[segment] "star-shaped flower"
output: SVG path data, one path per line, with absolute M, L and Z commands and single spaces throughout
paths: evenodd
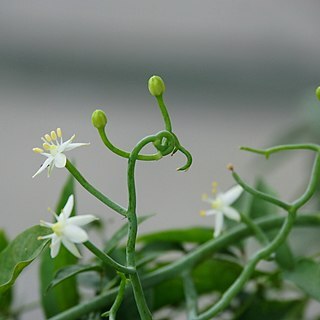
M 48 178 L 52 171 L 53 167 L 61 168 L 65 167 L 67 159 L 64 152 L 69 151 L 81 146 L 89 145 L 89 143 L 72 143 L 76 135 L 73 135 L 70 139 L 63 143 L 62 133 L 61 129 L 57 128 L 56 132 L 52 130 L 50 134 L 45 134 L 45 136 L 41 138 L 43 141 L 43 148 L 33 148 L 33 151 L 47 157 L 47 158 L 40 168 L 33 176 L 33 178 L 39 174 L 47 168 L 48 168 Z
M 53 213 L 56 219 L 56 223 L 51 223 L 43 221 L 40 221 L 40 225 L 48 228 L 52 229 L 53 233 L 48 235 L 38 237 L 39 240 L 47 239 L 51 239 L 51 245 L 50 243 L 51 253 L 51 257 L 54 258 L 58 255 L 60 249 L 61 243 L 74 255 L 80 258 L 81 256 L 75 244 L 86 242 L 88 239 L 88 233 L 80 227 L 98 219 L 92 215 L 86 215 L 76 216 L 70 217 L 74 204 L 74 196 L 70 195 L 65 206 L 58 217 L 57 214 Z
M 218 237 L 222 232 L 224 220 L 224 215 L 228 218 L 236 221 L 240 221 L 240 215 L 237 210 L 236 210 L 230 206 L 239 198 L 244 189 L 241 186 L 237 185 L 233 187 L 224 193 L 217 193 L 217 187 L 216 183 L 213 183 L 213 188 L 212 192 L 217 195 L 213 198 L 209 198 L 205 193 L 202 197 L 202 200 L 209 203 L 211 206 L 211 210 L 204 210 L 199 213 L 203 216 L 216 215 L 215 220 L 215 224 L 214 237 Z

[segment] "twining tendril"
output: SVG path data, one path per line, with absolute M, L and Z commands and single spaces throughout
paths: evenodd
M 176 135 L 172 131 L 172 126 L 170 117 L 166 106 L 163 99 L 163 93 L 165 90 L 165 86 L 163 81 L 159 76 L 154 76 L 149 79 L 148 85 L 150 93 L 156 98 L 159 107 L 164 121 L 165 130 L 161 132 L 167 132 L 175 138 L 173 140 L 171 136 L 168 140 L 163 133 L 163 137 L 158 137 L 153 143 L 158 152 L 154 154 L 137 154 L 137 160 L 146 161 L 156 161 L 169 154 L 174 155 L 178 150 L 186 156 L 187 160 L 186 164 L 176 170 L 180 171 L 184 171 L 190 168 L 192 161 L 192 157 L 189 151 L 186 150 L 180 143 Z M 96 127 L 105 146 L 111 151 L 119 156 L 129 159 L 131 153 L 113 145 L 108 137 L 105 129 L 107 122 L 107 118 L 105 112 L 101 110 L 95 110 L 92 115 L 92 124 Z
M 106 147 L 114 153 L 121 157 L 129 159 L 130 153 L 119 148 L 113 145 L 107 136 L 106 131 L 105 133 L 105 128 L 99 128 L 98 131 L 101 138 L 101 139 Z M 153 161 L 160 160 L 162 157 L 162 153 L 158 152 L 159 153 L 147 155 L 149 154 L 143 155 L 144 154 L 139 155 L 137 159 L 143 161 Z

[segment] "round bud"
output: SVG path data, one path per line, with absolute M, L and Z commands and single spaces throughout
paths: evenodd
M 148 88 L 151 95 L 155 96 L 159 96 L 163 94 L 165 90 L 165 85 L 161 77 L 157 76 L 153 76 L 149 79 L 148 84 Z
M 102 110 L 97 109 L 97 110 L 94 111 L 91 118 L 92 123 L 95 128 L 100 129 L 105 127 L 107 123 L 107 118 L 105 112 Z
M 320 86 L 318 87 L 317 88 L 315 92 L 318 99 L 319 101 L 320 99 Z

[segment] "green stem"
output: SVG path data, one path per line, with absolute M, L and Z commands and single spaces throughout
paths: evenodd
M 191 270 L 186 270 L 182 275 L 183 284 L 184 288 L 184 292 L 186 301 L 186 305 L 188 314 L 188 320 L 190 320 L 197 316 L 198 309 L 197 302 L 197 294 L 195 286 L 192 277 Z
M 254 153 L 264 155 L 267 159 L 271 154 L 283 151 L 296 150 L 311 150 L 317 152 L 319 152 L 319 146 L 315 144 L 293 144 L 289 145 L 282 145 L 265 149 L 257 149 L 249 147 L 240 147 L 240 150 L 248 151 Z
M 263 245 L 267 245 L 269 242 L 268 238 L 266 236 L 258 225 L 247 215 L 241 212 L 240 211 L 241 221 L 244 223 L 252 230 L 259 242 Z
M 128 220 L 128 237 L 126 250 L 126 254 L 127 266 L 134 268 L 136 268 L 135 255 L 135 249 L 138 225 L 137 221 L 136 208 L 136 199 L 135 176 L 135 167 L 137 159 L 139 153 L 146 145 L 155 141 L 157 136 L 150 136 L 141 140 L 136 146 L 131 153 L 128 162 L 127 180 L 128 186 L 128 193 L 129 197 L 128 204 L 127 216 Z M 142 287 L 138 273 L 136 272 L 135 274 L 131 274 L 130 278 L 133 290 L 139 313 L 142 320 L 148 320 L 152 319 L 151 313 L 147 305 Z
M 157 101 L 163 118 L 165 125 L 166 130 L 170 132 L 172 132 L 172 127 L 170 117 L 163 99 L 163 96 L 161 95 L 157 96 L 156 97 Z
M 257 252 L 249 261 L 244 268 L 241 274 L 238 278 L 229 288 L 222 296 L 220 300 L 214 305 L 210 308 L 197 317 L 193 318 L 193 320 L 207 320 L 211 319 L 219 313 L 228 306 L 232 299 L 238 294 L 250 277 L 254 271 L 257 264 L 262 260 L 266 259 L 285 241 L 287 237 L 290 232 L 295 220 L 296 214 L 296 209 L 290 211 L 281 229 L 276 237 L 271 241 L 269 245 Z
M 213 239 L 198 247 L 191 252 L 167 266 L 161 268 L 143 277 L 143 284 L 146 289 L 151 288 L 163 282 L 181 274 L 187 268 L 191 267 L 206 257 L 213 254 L 226 247 L 239 242 L 251 235 L 253 235 L 253 231 L 245 225 L 237 225 L 216 239 Z M 100 295 L 67 310 L 49 319 L 52 320 L 75 320 L 88 313 L 102 308 L 108 303 L 112 303 L 116 296 L 119 288 L 115 288 L 110 291 L 105 292 Z M 265 232 L 279 228 L 283 223 L 285 219 L 284 217 L 274 217 L 270 217 L 257 219 L 256 224 Z M 298 217 L 295 221 L 295 226 L 306 227 L 320 227 L 320 213 L 317 212 L 310 215 L 305 214 Z
M 128 159 L 130 155 L 130 153 L 118 148 L 111 143 L 106 134 L 104 128 L 99 128 L 98 131 L 103 142 L 107 148 L 108 148 L 114 153 L 124 158 L 126 158 Z M 160 160 L 162 157 L 161 153 L 159 151 L 158 153 L 149 155 L 138 155 L 137 159 L 139 160 L 146 161 L 153 161 Z
M 117 312 L 120 307 L 124 297 L 126 286 L 127 280 L 124 274 L 123 273 L 119 273 L 119 275 L 121 278 L 121 280 L 117 296 L 111 308 L 108 312 L 106 312 L 101 315 L 102 317 L 106 317 L 109 316 L 109 319 L 112 320 L 116 320 L 116 316 Z
M 274 204 L 286 210 L 287 211 L 291 206 L 290 204 L 282 201 L 281 200 L 270 195 L 257 190 L 251 187 L 241 179 L 239 175 L 235 172 L 233 170 L 232 174 L 234 178 L 239 185 L 243 187 L 243 189 L 254 196 L 255 196 L 262 199 Z
M 177 149 L 185 155 L 187 159 L 187 161 L 185 165 L 177 169 L 177 171 L 185 171 L 189 169 L 192 164 L 192 157 L 189 151 L 186 150 L 183 146 L 179 145 Z
M 108 255 L 99 249 L 92 243 L 89 241 L 87 241 L 82 244 L 86 247 L 97 257 L 103 262 L 112 267 L 118 271 L 125 274 L 133 274 L 136 272 L 135 268 L 130 267 L 126 267 L 120 264 L 113 259 Z
M 315 192 L 320 178 L 320 149 L 315 158 L 312 170 L 311 177 L 309 183 L 305 192 L 300 198 L 295 201 L 294 201 L 292 205 L 297 208 L 299 208 L 303 206 L 312 196 Z
M 108 198 L 90 184 L 80 173 L 72 164 L 68 159 L 65 166 L 65 167 L 80 184 L 90 193 L 103 203 L 118 213 L 124 216 L 126 216 L 126 209 L 122 207 Z

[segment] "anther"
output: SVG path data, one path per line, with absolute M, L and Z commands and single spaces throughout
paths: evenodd
M 50 141 L 52 140 L 49 134 L 47 134 L 46 133 L 45 138 L 48 142 L 52 142 Z
M 227 165 L 227 169 L 232 172 L 234 171 L 234 165 L 230 163 Z
M 55 131 L 51 131 L 51 136 L 52 140 L 57 140 L 57 136 Z
M 205 210 L 201 210 L 199 214 L 201 215 L 199 216 L 206 216 L 206 211 Z
M 206 194 L 202 194 L 201 199 L 203 200 L 207 200 L 208 199 L 208 195 Z
M 57 134 L 60 139 L 62 137 L 62 133 L 61 128 L 57 128 Z
M 43 143 L 43 148 L 48 151 L 49 149 L 50 151 L 50 145 L 47 143 Z
M 33 148 L 32 150 L 36 153 L 43 153 L 44 152 L 43 149 L 39 148 Z

